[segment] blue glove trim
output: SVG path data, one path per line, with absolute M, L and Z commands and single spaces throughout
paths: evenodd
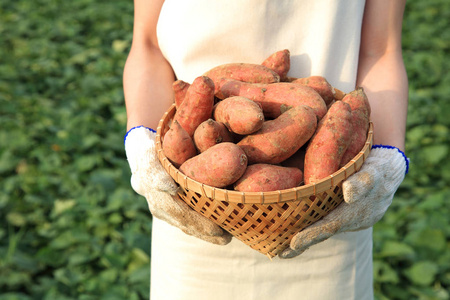
M 145 128 L 149 130 L 154 133 L 156 133 L 156 131 L 154 129 L 140 125 L 141 126 L 136 126 L 132 128 L 128 131 L 127 132 L 124 137 L 124 145 L 126 141 L 126 139 L 127 137 L 130 132 L 134 129 L 140 128 L 142 128 L 140 127 Z
M 405 176 L 409 171 L 409 159 L 405 154 L 405 153 L 398 148 L 393 146 L 387 145 L 376 144 L 378 145 L 372 145 L 372 149 L 380 148 L 391 149 L 395 149 L 400 153 L 401 153 L 405 160 L 406 166 Z

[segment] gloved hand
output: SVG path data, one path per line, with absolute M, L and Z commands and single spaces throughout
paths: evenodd
M 356 231 L 368 228 L 372 226 L 381 219 L 392 202 L 393 197 L 408 171 L 409 165 L 409 161 L 404 154 L 397 148 L 391 146 L 375 145 L 372 149 L 368 157 L 359 172 L 354 174 L 344 181 L 342 185 L 344 200 L 341 204 L 322 219 L 301 231 L 293 237 L 290 243 L 290 247 L 286 249 L 280 254 L 280 258 L 291 258 L 299 255 L 313 245 L 325 240 L 338 233 L 350 231 Z
M 125 151 L 132 174 L 131 179 L 132 188 L 139 194 L 145 197 L 147 201 L 149 209 L 153 216 L 181 229 L 185 233 L 215 244 L 224 245 L 231 241 L 231 236 L 230 234 L 208 219 L 192 209 L 182 200 L 176 195 L 178 187 L 171 177 L 164 169 L 157 157 L 155 142 L 156 131 L 142 126 L 137 126 L 128 131 L 125 137 Z

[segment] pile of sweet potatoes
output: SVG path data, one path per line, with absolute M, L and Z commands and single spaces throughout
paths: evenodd
M 370 105 L 363 89 L 359 87 L 347 94 L 335 88 L 322 76 L 312 76 L 305 78 L 293 78 L 288 76 L 290 65 L 290 54 L 287 49 L 273 53 L 260 64 L 234 63 L 219 65 L 196 78 L 191 84 L 180 80 L 173 82 L 174 101 L 176 106 L 176 112 L 164 137 L 162 147 L 165 155 L 183 174 L 201 183 L 220 188 L 232 189 L 245 192 L 261 192 L 287 189 L 316 182 L 332 174 L 351 161 L 362 149 L 366 141 L 370 115 Z

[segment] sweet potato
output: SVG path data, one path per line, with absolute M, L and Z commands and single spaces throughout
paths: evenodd
M 343 99 L 346 94 L 346 93 L 340 90 L 335 87 L 334 86 L 335 95 L 335 99 L 336 101 L 341 100 Z
M 232 132 L 242 135 L 247 135 L 255 132 L 261 128 L 265 119 L 261 106 L 257 103 L 247 98 L 240 96 L 232 96 L 221 101 L 216 104 L 213 110 L 213 116 L 216 121 L 221 122 Z
M 297 80 L 292 81 L 292 83 L 299 84 L 311 87 L 312 88 L 321 95 L 327 106 L 332 101 L 335 99 L 335 90 L 331 85 L 326 79 L 325 77 L 321 76 L 308 76 L 310 77 L 301 78 L 295 79 Z
M 350 144 L 343 157 L 340 165 L 341 167 L 349 162 L 361 151 L 365 144 L 367 137 L 367 133 L 369 126 L 371 108 L 367 97 L 364 92 L 363 88 L 358 88 L 351 92 L 344 97 L 342 101 L 349 104 L 352 110 L 352 138 Z
M 165 155 L 172 163 L 175 167 L 179 167 L 182 164 L 187 160 L 197 155 L 197 151 L 195 147 L 192 139 L 189 135 L 180 125 L 177 121 L 173 121 L 170 128 L 164 136 L 162 148 Z
M 225 98 L 233 96 L 243 96 L 261 104 L 265 117 L 270 118 L 275 118 L 282 114 L 285 111 L 293 107 L 301 105 L 306 105 L 312 108 L 320 119 L 324 116 L 327 110 L 326 104 L 320 95 L 312 88 L 298 84 L 284 82 L 268 84 L 262 84 L 248 83 L 227 79 L 221 81 L 219 84 L 219 95 Z
M 265 59 L 262 63 L 263 66 L 265 66 L 274 71 L 280 76 L 280 81 L 286 81 L 287 79 L 287 73 L 289 72 L 290 68 L 290 51 L 287 49 L 283 49 L 285 50 L 278 51 L 274 53 Z
M 359 110 L 363 112 L 369 119 L 371 112 L 370 104 L 366 95 L 363 88 L 362 87 L 358 87 L 353 91 L 345 95 L 342 99 L 342 101 L 347 103 L 349 104 L 352 111 Z
M 369 117 L 360 110 L 355 110 L 351 112 L 351 120 L 352 136 L 348 147 L 343 156 L 341 160 L 340 167 L 344 166 L 349 162 L 361 151 L 365 144 L 367 139 L 367 134 L 369 126 Z
M 179 169 L 185 175 L 201 183 L 215 187 L 221 188 L 232 184 L 242 176 L 247 167 L 247 157 L 242 149 L 234 143 L 224 142 L 215 145 L 203 152 L 193 157 L 182 164 Z
M 299 186 L 303 179 L 303 174 L 301 170 L 297 168 L 292 168 L 269 164 L 255 164 L 247 167 L 246 171 L 238 181 L 234 185 L 235 190 L 243 192 L 264 192 L 288 189 Z
M 292 155 L 309 140 L 316 130 L 317 124 L 317 118 L 312 108 L 304 105 L 299 105 L 288 110 L 275 119 L 264 122 L 262 128 L 253 134 L 246 136 L 236 144 L 244 150 L 248 157 L 249 163 L 267 163 L 276 164 L 282 162 Z
M 326 177 L 336 172 L 339 168 L 341 160 L 350 142 L 352 133 L 351 126 L 351 111 L 350 107 L 347 103 L 340 101 L 336 101 L 330 108 L 324 118 L 320 121 L 317 129 L 310 141 L 307 148 L 305 156 L 304 175 L 305 184 L 310 184 Z
M 259 64 L 245 63 L 230 63 L 217 66 L 204 73 L 204 76 L 211 78 L 216 85 L 216 94 L 218 90 L 217 83 L 223 78 L 232 79 L 245 82 L 254 83 L 272 83 L 280 81 L 280 76 L 274 71 L 265 66 Z
M 179 109 L 180 105 L 183 101 L 185 97 L 188 87 L 189 89 L 190 84 L 182 80 L 177 80 L 172 84 L 172 88 L 174 93 L 174 100 L 176 107 L 176 109 Z
M 200 152 L 203 152 L 214 145 L 223 142 L 232 142 L 233 139 L 231 134 L 223 123 L 216 121 L 212 119 L 208 119 L 200 124 L 194 132 L 193 139 L 195 145 Z
M 204 75 L 196 78 L 186 91 L 186 95 L 178 110 L 176 112 L 174 118 L 188 133 L 192 137 L 196 128 L 203 122 L 211 117 L 215 99 L 214 98 L 214 84 L 212 80 Z

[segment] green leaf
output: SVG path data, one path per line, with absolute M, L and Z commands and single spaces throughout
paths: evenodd
M 111 284 L 115 282 L 117 280 L 119 271 L 118 269 L 111 268 L 103 271 L 99 273 L 99 278 L 103 283 L 107 283 Z
M 402 242 L 392 241 L 386 241 L 383 246 L 379 254 L 382 257 L 412 257 L 415 253 L 413 248 L 407 244 Z
M 128 281 L 131 283 L 144 283 L 147 285 L 150 281 L 150 264 L 146 264 L 142 266 L 138 268 L 137 268 L 130 273 L 128 277 Z
M 52 216 L 54 217 L 59 215 L 65 211 L 68 210 L 72 209 L 76 204 L 76 201 L 72 199 L 73 200 L 56 200 L 54 204 L 54 207 L 52 212 Z
M 429 285 L 435 280 L 435 277 L 439 270 L 439 268 L 437 264 L 431 261 L 419 261 L 409 268 L 405 270 L 405 274 L 413 283 L 424 286 Z
M 411 244 L 416 247 L 420 247 L 432 250 L 436 252 L 439 252 L 445 249 L 446 243 L 446 238 L 442 230 L 436 229 L 426 228 L 419 231 L 414 231 L 410 233 L 405 237 L 405 241 Z
M 4 293 L 1 295 L 0 296 L 0 300 L 30 300 L 33 299 L 29 296 L 25 294 L 21 293 L 16 293 L 12 292 L 10 293 Z
M 21 214 L 17 212 L 11 212 L 9 213 L 8 213 L 6 218 L 9 223 L 15 226 L 20 227 L 24 226 L 27 222 L 26 218 Z
M 126 49 L 128 48 L 129 44 L 130 43 L 126 40 L 114 40 L 112 44 L 112 47 L 114 51 L 118 52 L 122 52 Z
M 148 264 L 150 260 L 149 256 L 145 252 L 138 248 L 133 248 L 131 254 L 131 260 L 127 268 L 127 272 L 130 273 L 139 268 L 143 266 Z
M 445 206 L 445 199 L 446 195 L 445 191 L 436 191 L 436 193 L 431 193 L 420 203 L 419 203 L 417 207 L 421 209 L 427 210 L 440 209 Z
M 437 144 L 439 145 L 432 145 L 425 147 L 422 149 L 424 157 L 429 163 L 434 165 L 438 163 L 445 158 L 446 158 L 449 152 L 449 147 L 448 145 L 440 144 L 442 145 Z
M 398 283 L 399 279 L 398 275 L 394 269 L 389 265 L 383 261 L 375 260 L 373 263 L 373 269 L 374 277 L 375 281 L 379 282 L 390 283 Z

